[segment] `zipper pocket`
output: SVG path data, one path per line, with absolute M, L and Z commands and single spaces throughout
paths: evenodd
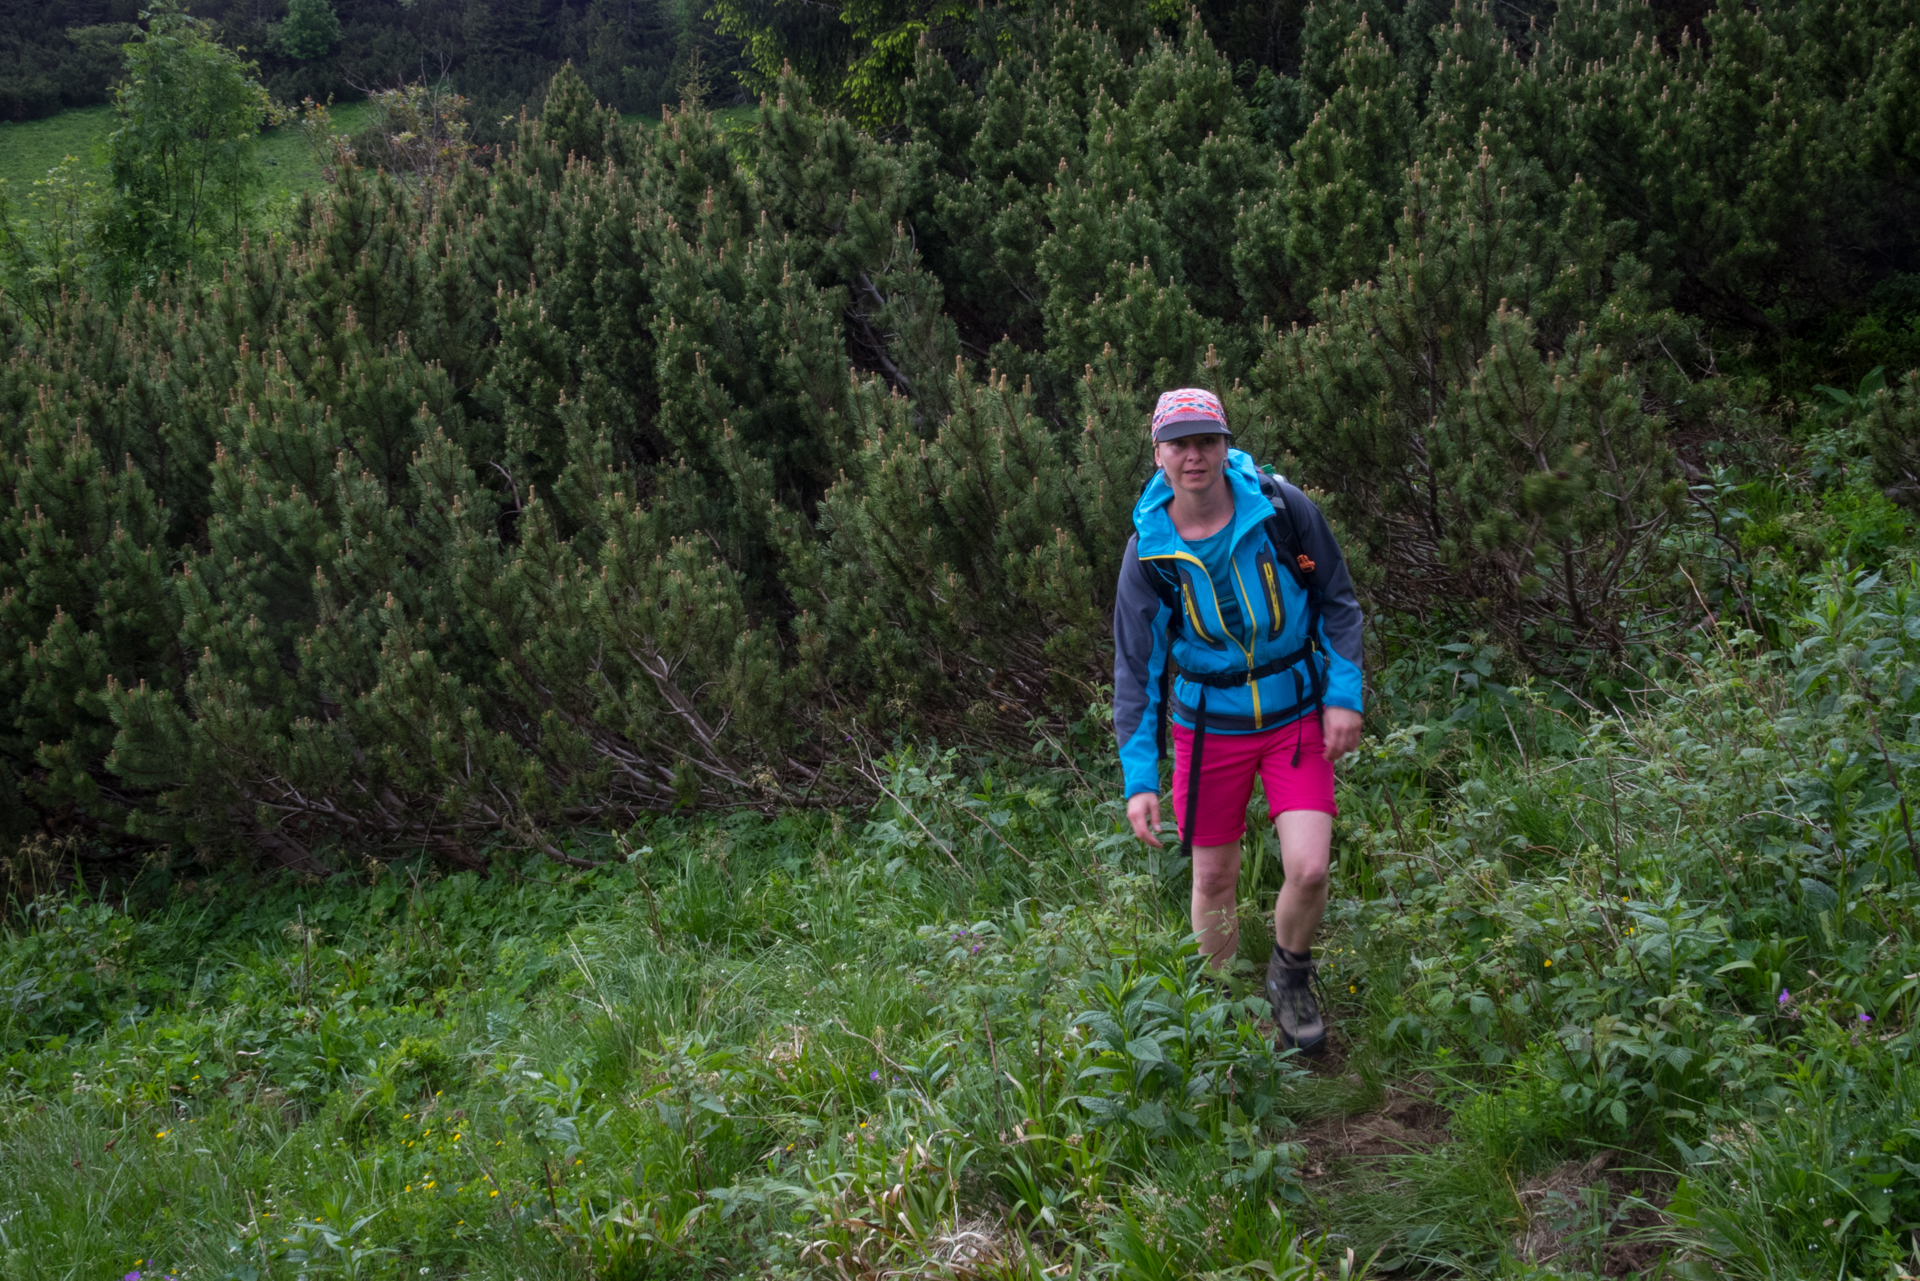
M 1263 550 L 1256 554 L 1257 573 L 1267 600 L 1270 622 L 1267 634 L 1267 640 L 1277 640 L 1285 626 L 1286 612 L 1279 584 L 1277 564 L 1270 550 Z
M 1181 598 L 1186 614 L 1186 622 L 1198 639 L 1212 649 L 1221 650 L 1226 648 L 1225 640 L 1212 634 L 1201 621 L 1198 597 L 1194 584 L 1192 571 L 1182 563 L 1177 569 L 1181 585 Z

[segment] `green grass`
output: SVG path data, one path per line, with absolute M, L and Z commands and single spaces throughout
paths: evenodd
M 971 1248 L 979 1276 L 1310 1277 L 1353 1271 L 1400 1276 L 1894 1278 L 1920 1261 L 1920 1079 L 1914 1072 L 1920 885 L 1859 704 L 1829 697 L 1846 669 L 1910 705 L 1920 654 L 1920 577 L 1895 564 L 1882 580 L 1800 588 L 1793 658 L 1702 635 L 1684 652 L 1651 656 L 1632 711 L 1598 711 L 1525 684 L 1456 691 L 1447 654 L 1403 637 L 1377 677 L 1390 696 L 1360 756 L 1343 769 L 1336 896 L 1321 949 L 1323 987 L 1347 1053 L 1313 1076 L 1271 1050 L 1254 1001 L 1226 1000 L 1199 975 L 1185 932 L 1185 869 L 1130 838 L 1091 739 L 1079 764 L 907 754 L 879 764 L 897 802 L 869 813 L 706 816 L 574 840 L 604 867 L 579 873 L 502 858 L 491 876 L 441 875 L 425 861 L 316 885 L 151 868 L 114 903 L 47 892 L 0 936 L 0 1270 L 11 1281 L 165 1274 L 201 1279 L 935 1276 Z M 7 864 L 17 891 L 51 883 L 67 852 L 42 845 Z M 1266 907 L 1280 875 L 1270 849 L 1246 869 L 1243 895 Z M 1242 957 L 1264 954 L 1263 912 L 1248 907 Z
M 751 127 L 758 120 L 758 107 L 753 105 L 740 105 L 714 110 L 712 115 L 717 126 L 724 131 L 733 131 Z M 648 126 L 658 126 L 661 122 L 661 114 L 656 112 L 633 112 L 621 113 L 621 120 L 628 124 L 637 123 Z
M 265 197 L 270 202 L 287 200 L 303 191 L 318 189 L 324 181 L 318 162 L 297 129 L 284 127 L 266 130 L 261 136 L 259 151 L 265 182 Z M 331 109 L 336 132 L 350 134 L 366 126 L 372 108 L 364 102 L 338 104 Z
M 607 870 L 539 884 L 401 869 L 369 889 L 175 884 L 165 908 L 131 915 L 109 906 L 52 901 L 0 968 L 8 985 L 79 952 L 109 958 L 57 1013 L 29 993 L 7 1024 L 11 1103 L 0 1123 L 0 1157 L 16 1174 L 0 1192 L 0 1244 L 9 1278 L 120 1275 L 142 1260 L 200 1278 L 255 1266 L 261 1275 L 556 1276 L 647 1267 L 711 1274 L 801 1268 L 804 1242 L 779 1236 L 808 1221 L 851 1258 L 935 1252 L 962 1199 L 990 1206 L 1013 1128 L 1060 1132 L 1037 1166 L 1044 1180 L 1075 1152 L 1070 1092 L 1077 1057 L 1069 1022 L 1108 969 L 1126 978 L 1165 973 L 1192 1029 L 1169 1063 L 1193 1051 L 1238 1068 L 1242 1103 L 1295 1076 L 1195 978 L 1175 899 L 1113 854 L 1111 808 L 1034 791 L 1009 802 L 1008 839 L 1051 852 L 1036 866 L 954 827 L 967 794 L 949 790 L 925 815 L 949 850 L 917 842 L 889 818 L 870 828 L 831 816 L 715 821 L 636 832 Z M 1176 1097 L 1204 1126 L 1168 1157 L 1140 1124 L 1120 1124 L 1097 1165 L 1149 1170 L 1205 1152 L 1213 1186 L 1236 1165 L 1203 1132 L 1234 1114 L 1222 1091 L 1188 1074 Z M 863 1244 L 839 1225 L 899 1181 L 905 1153 L 917 1225 L 895 1241 Z M 353 1236 L 364 1264 L 325 1244 L 327 1233 L 377 1211 Z M 1259 1248 L 1287 1255 L 1292 1231 Z M 1119 1091 L 1144 1103 L 1158 1086 Z
M 0 178 L 19 188 L 36 181 L 69 155 L 78 158 L 86 170 L 97 172 L 105 136 L 114 126 L 112 107 L 105 105 L 65 111 L 53 116 L 26 122 L 0 122 Z M 264 130 L 258 143 L 263 177 L 260 199 L 266 208 L 281 206 L 302 192 L 317 189 L 324 181 L 318 162 L 297 129 L 286 127 Z M 338 104 L 332 109 L 336 131 L 350 134 L 366 125 L 371 108 L 364 101 Z M 750 127 L 757 118 L 757 107 L 741 106 L 714 113 L 722 129 L 733 131 Z M 641 113 L 624 115 L 623 120 L 658 126 L 659 116 Z
M 48 171 L 70 155 L 92 167 L 96 143 L 101 143 L 113 127 L 112 107 L 101 105 L 64 111 L 50 117 L 24 122 L 0 122 L 0 179 L 21 186 L 44 177 Z
M 111 106 L 103 105 L 65 111 L 53 116 L 26 122 L 0 122 L 0 179 L 21 186 L 42 178 L 68 155 L 75 156 L 90 170 L 98 170 L 98 152 L 115 123 Z M 259 154 L 264 174 L 263 197 L 269 204 L 283 202 L 302 191 L 316 188 L 323 182 L 319 167 L 298 131 L 287 127 L 265 130 L 259 141 Z M 363 126 L 369 109 L 363 101 L 338 105 L 332 110 L 337 131 L 349 133 Z

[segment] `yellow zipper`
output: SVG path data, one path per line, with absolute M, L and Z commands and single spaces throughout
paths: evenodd
M 1257 646 L 1258 628 L 1253 618 L 1251 596 L 1246 590 L 1237 565 L 1230 557 L 1229 564 L 1236 589 L 1242 597 L 1241 603 L 1249 629 L 1250 645 L 1241 647 L 1250 673 L 1254 666 L 1254 653 Z M 1254 729 L 1261 729 L 1261 711 L 1257 680 L 1249 678 L 1248 684 L 1251 698 Z M 1234 644 L 1240 645 L 1236 637 Z M 1224 631 L 1224 620 L 1222 616 L 1222 625 Z
M 1283 607 L 1281 603 L 1275 566 L 1270 562 L 1263 562 L 1260 566 L 1261 575 L 1268 598 L 1271 618 L 1276 639 L 1283 624 Z
M 1182 597 L 1189 619 L 1202 638 L 1210 641 L 1215 638 L 1206 632 L 1203 624 L 1198 617 L 1197 604 L 1191 592 L 1183 590 Z M 1140 559 L 1167 559 L 1184 560 L 1199 568 L 1200 574 L 1210 579 L 1204 562 L 1190 553 L 1182 552 L 1174 552 L 1144 557 Z M 1216 598 L 1214 603 L 1220 636 L 1229 640 L 1247 656 L 1250 667 L 1252 651 L 1238 641 L 1226 626 Z M 1237 579 L 1237 566 L 1234 571 Z

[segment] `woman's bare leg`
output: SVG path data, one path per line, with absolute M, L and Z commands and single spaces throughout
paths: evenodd
M 1191 911 L 1192 928 L 1199 937 L 1201 951 L 1215 971 L 1228 966 L 1237 952 L 1239 937 L 1237 918 L 1236 891 L 1241 859 L 1239 843 L 1229 845 L 1193 847 Z
M 1281 947 L 1295 953 L 1308 953 L 1319 928 L 1328 897 L 1328 877 L 1333 816 L 1319 810 L 1288 810 L 1275 817 L 1275 828 L 1280 844 L 1285 881 L 1274 906 L 1275 936 Z M 1195 911 L 1199 903 L 1199 849 L 1195 849 Z

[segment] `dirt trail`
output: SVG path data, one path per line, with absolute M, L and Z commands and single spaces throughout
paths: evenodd
M 1513 1188 L 1511 1248 L 1517 1257 L 1536 1265 L 1559 1261 L 1613 1278 L 1645 1274 L 1669 1249 L 1657 1236 L 1668 1221 L 1661 1211 L 1672 1192 L 1671 1176 L 1630 1168 L 1631 1156 L 1604 1151 L 1592 1157 L 1566 1161 Z M 1454 1142 L 1448 1113 L 1432 1098 L 1428 1081 L 1417 1077 L 1385 1091 L 1374 1106 L 1351 1113 L 1324 1116 L 1306 1125 L 1294 1137 L 1308 1148 L 1303 1177 L 1327 1190 L 1369 1170 L 1387 1172 L 1398 1159 L 1441 1152 Z M 1338 1075 L 1345 1056 L 1330 1053 L 1315 1074 Z M 1361 1084 L 1358 1076 L 1347 1076 L 1358 1094 Z

